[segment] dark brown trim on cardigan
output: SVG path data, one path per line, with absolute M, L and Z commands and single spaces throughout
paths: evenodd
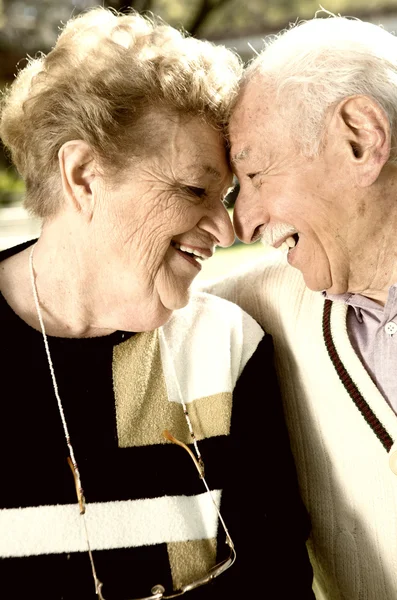
M 332 301 L 325 298 L 323 316 L 323 333 L 324 339 L 328 353 L 340 379 L 356 406 L 363 416 L 370 427 L 388 452 L 392 446 L 394 441 L 369 406 L 360 392 L 344 366 L 337 352 L 332 336 L 330 324 L 331 322 L 331 315 Z

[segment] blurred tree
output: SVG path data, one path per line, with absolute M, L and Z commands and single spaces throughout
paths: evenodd
M 196 35 L 202 28 L 203 25 L 207 20 L 212 12 L 219 9 L 222 6 L 231 0 L 219 0 L 215 1 L 209 0 L 202 0 L 197 10 L 195 15 L 187 28 L 192 35 Z
M 144 12 L 151 11 L 161 16 L 167 21 L 172 23 L 173 20 L 172 15 L 174 11 L 172 5 L 181 5 L 182 10 L 176 12 L 181 12 L 182 19 L 181 23 L 193 36 L 197 33 L 213 11 L 232 0 L 202 0 L 190 2 L 188 7 L 186 2 L 168 0 L 161 2 L 154 0 L 107 0 L 104 5 L 125 13 L 128 9 L 133 8 L 139 12 Z M 189 13 L 194 14 L 191 18 Z
M 153 7 L 153 0 L 109 0 L 104 3 L 106 7 L 113 8 L 120 12 L 125 12 L 129 10 L 127 9 L 133 8 L 139 12 L 151 11 Z
M 101 4 L 125 13 L 131 7 L 140 12 L 152 11 L 174 26 L 183 27 L 197 37 L 205 37 L 236 36 L 255 31 L 264 33 L 284 27 L 289 19 L 304 18 L 312 16 L 319 7 L 318 0 L 230 0 L 146 0 L 60 0 L 0 0 L 0 51 L 2 57 L 5 50 L 23 57 L 28 53 L 33 54 L 38 50 L 47 51 L 53 46 L 59 30 L 59 24 L 66 21 L 71 17 L 94 5 Z M 331 11 L 358 15 L 390 10 L 397 10 L 396 0 L 327 0 L 327 8 Z M 3 60 L 0 60 L 0 80 L 2 66 Z
M 68 20 L 72 14 L 77 14 L 93 4 L 90 0 L 72 0 L 64 2 L 60 0 L 3 0 L 3 17 L 4 25 L 1 31 L 1 38 L 8 47 L 18 48 L 22 55 L 40 50 L 48 51 L 54 43 L 59 29 L 60 23 Z

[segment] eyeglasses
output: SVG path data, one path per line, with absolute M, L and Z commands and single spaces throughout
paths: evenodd
M 161 585 L 156 585 L 150 590 L 152 595 L 134 599 L 135 600 L 170 600 L 209 583 L 223 573 L 232 566 L 236 559 L 236 554 L 233 542 L 210 489 L 209 488 L 204 475 L 204 464 L 200 455 L 196 458 L 193 453 L 187 445 L 173 437 L 171 433 L 167 430 L 162 433 L 167 440 L 185 449 L 193 461 L 197 469 L 199 476 L 211 498 L 225 533 L 226 537 L 225 541 L 229 548 L 229 556 L 210 569 L 207 575 L 188 584 L 183 586 L 170 594 L 165 595 L 165 588 Z M 82 491 L 78 474 L 69 456 L 68 461 L 74 476 L 78 501 L 80 509 L 80 513 L 83 519 L 88 552 L 90 560 L 96 593 L 99 600 L 106 600 L 102 593 L 103 584 L 97 577 L 93 556 L 90 545 L 87 526 L 85 516 L 85 500 Z

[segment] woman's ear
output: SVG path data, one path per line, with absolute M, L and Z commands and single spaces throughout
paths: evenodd
M 338 139 L 338 143 L 341 143 L 354 174 L 355 182 L 361 187 L 367 187 L 376 181 L 383 167 L 389 159 L 391 146 L 391 129 L 386 113 L 378 103 L 370 97 L 358 95 L 346 98 L 341 101 L 334 112 L 331 120 L 331 124 Z
M 95 199 L 93 192 L 92 185 L 97 176 L 95 160 L 91 147 L 85 142 L 81 140 L 73 140 L 65 143 L 60 149 L 58 154 L 62 185 L 65 201 L 76 210 L 84 215 L 90 220 L 94 209 Z

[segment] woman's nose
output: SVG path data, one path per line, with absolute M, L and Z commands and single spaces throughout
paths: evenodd
M 217 206 L 208 211 L 206 216 L 202 218 L 199 224 L 200 228 L 210 233 L 214 239 L 215 245 L 223 247 L 229 247 L 234 243 L 235 235 L 231 219 L 229 213 L 223 204 L 220 201 Z
M 221 212 L 220 216 L 219 221 L 218 245 L 222 247 L 230 247 L 234 243 L 235 239 L 235 234 L 233 226 L 228 210 L 221 204 Z

